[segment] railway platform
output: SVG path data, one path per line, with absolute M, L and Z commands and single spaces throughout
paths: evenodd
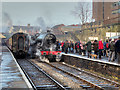
M 80 69 L 91 71 L 91 73 L 92 73 L 103 76 L 104 74 L 104 77 L 110 79 L 108 80 L 113 80 L 119 82 L 120 82 L 120 64 L 118 64 L 116 60 L 116 62 L 110 62 L 106 59 L 108 58 L 99 59 L 89 58 L 86 57 L 88 56 L 84 56 L 75 54 L 67 53 L 68 54 L 62 53 L 62 58 L 65 63 L 72 65 L 78 68 L 82 68 Z
M 0 59 L 1 57 L 0 61 L 1 65 L 0 70 L 1 71 L 0 74 L 0 89 L 5 89 L 9 88 L 18 89 L 27 89 L 32 88 L 27 80 L 20 70 L 19 65 L 18 67 L 17 63 L 14 58 L 10 51 L 6 48 L 8 47 L 2 46 L 0 46 Z
M 109 59 L 106 57 L 102 57 L 101 59 L 97 58 L 88 58 L 87 55 L 85 56 L 74 53 L 70 53 L 64 54 L 66 53 L 62 52 L 63 55 L 74 56 L 72 57 L 77 57 L 85 59 L 87 59 L 95 61 L 107 63 L 120 66 L 120 63 L 119 65 L 117 60 L 116 60 L 112 62 L 107 60 Z

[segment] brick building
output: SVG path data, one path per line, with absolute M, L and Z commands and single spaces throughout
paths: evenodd
M 93 1 L 93 19 L 95 19 L 95 21 L 103 21 L 103 24 L 107 25 L 106 24 L 120 23 L 120 1 L 117 0 L 115 3 L 115 1 L 111 2 L 94 2 L 94 0 Z

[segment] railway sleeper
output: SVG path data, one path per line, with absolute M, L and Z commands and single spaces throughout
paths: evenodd
M 119 90 L 119 87 L 112 86 L 108 84 L 100 84 L 99 86 L 106 90 Z
M 90 88 L 92 87 L 86 84 L 81 84 L 83 85 L 80 85 L 83 89 Z
M 47 90 L 45 89 L 50 90 L 48 89 L 52 90 L 51 89 L 53 90 L 59 88 L 55 86 L 57 85 L 40 85 L 42 86 L 37 86 L 35 87 L 39 90 L 43 90 L 43 89 Z
M 39 90 L 55 90 L 60 89 L 55 85 L 42 85 L 41 86 L 37 86 L 35 87 Z M 64 86 L 66 90 L 70 90 L 72 88 Z
M 89 85 L 85 84 L 82 84 L 79 86 L 86 90 L 95 90 L 95 88 L 94 88 Z

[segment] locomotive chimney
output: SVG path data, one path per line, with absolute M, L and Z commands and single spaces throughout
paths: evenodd
M 30 27 L 30 24 L 28 24 L 28 27 Z

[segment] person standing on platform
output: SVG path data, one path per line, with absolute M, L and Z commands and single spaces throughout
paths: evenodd
M 115 44 L 114 39 L 112 39 L 109 45 L 110 53 L 108 60 L 108 61 L 112 61 L 112 63 L 115 59 Z
M 82 47 L 81 49 L 82 45 L 81 41 L 79 41 L 79 42 L 79 55 L 82 55 Z
M 74 51 L 74 45 L 72 41 L 70 41 L 70 52 L 73 53 Z
M 88 59 L 90 57 L 91 59 L 91 54 L 90 56 L 91 52 L 91 41 L 89 41 L 86 43 L 88 55 Z
M 83 56 L 86 56 L 86 47 L 85 42 L 83 42 L 83 46 L 82 53 L 83 51 Z
M 98 55 L 98 41 L 96 39 L 93 44 L 93 46 L 94 54 Z
M 103 56 L 106 56 L 106 42 L 104 40 L 103 47 L 104 45 L 104 49 L 103 52 L 104 50 Z
M 77 42 L 75 42 L 75 49 L 76 53 L 78 53 L 77 46 Z
M 99 42 L 99 59 L 101 59 L 103 47 L 102 38 Z
M 80 43 L 78 42 L 77 42 L 77 50 L 79 54 Z
M 106 41 L 105 49 L 106 55 L 107 58 L 108 56 L 108 55 L 109 43 L 107 39 Z
M 64 52 L 64 42 L 63 41 L 61 42 L 62 52 Z
M 65 43 L 64 51 L 67 55 L 68 51 L 69 44 L 67 39 Z
M 120 37 L 119 35 L 117 42 L 116 41 L 115 46 L 117 54 L 117 60 L 119 65 L 120 63 Z

